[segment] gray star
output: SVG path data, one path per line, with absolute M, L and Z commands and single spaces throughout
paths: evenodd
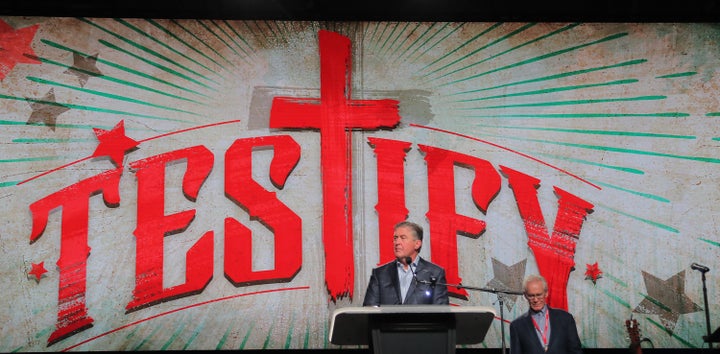
M 494 258 L 492 258 L 493 270 L 494 278 L 488 282 L 487 286 L 496 290 L 515 291 L 522 291 L 522 280 L 525 273 L 526 259 L 510 266 L 506 265 Z M 505 305 L 508 311 L 510 311 L 517 300 L 518 295 L 505 295 Z
M 40 124 L 48 126 L 54 131 L 55 130 L 57 117 L 61 114 L 70 109 L 70 108 L 56 102 L 54 91 L 52 87 L 45 96 L 41 100 L 27 99 L 31 102 L 30 105 L 33 111 L 26 123 L 27 125 Z
M 685 271 L 683 270 L 664 281 L 642 270 L 645 285 L 648 293 L 645 298 L 632 312 L 650 314 L 660 315 L 661 321 L 667 332 L 672 334 L 680 314 L 697 312 L 702 309 L 690 299 L 685 293 L 684 287 L 685 281 Z
M 97 54 L 90 56 L 83 56 L 77 53 L 73 53 L 73 66 L 67 69 L 64 73 L 71 74 L 77 76 L 79 80 L 81 87 L 84 87 L 90 76 L 101 76 L 102 74 L 99 70 L 96 65 L 97 59 Z

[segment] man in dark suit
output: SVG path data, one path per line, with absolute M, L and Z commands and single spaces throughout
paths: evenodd
M 541 275 L 529 275 L 523 282 L 524 295 L 528 302 L 530 308 L 527 312 L 511 322 L 510 327 L 510 354 L 578 354 L 582 353 L 581 345 L 574 318 L 571 314 L 563 310 L 547 307 L 548 288 L 546 280 Z
M 394 229 L 393 243 L 396 259 L 372 270 L 364 301 L 363 306 L 397 305 L 404 304 L 449 304 L 445 272 L 443 268 L 420 257 L 419 253 L 422 246 L 423 230 L 418 224 L 407 221 L 403 221 L 397 224 Z

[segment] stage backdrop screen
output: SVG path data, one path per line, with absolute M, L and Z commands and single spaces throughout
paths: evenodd
M 573 313 L 583 345 L 588 348 L 626 348 L 630 343 L 627 321 L 636 319 L 641 338 L 656 348 L 702 348 L 707 314 L 720 314 L 720 235 L 720 32 L 714 23 L 555 23 L 300 21 L 40 17 L 0 16 L 0 339 L 1 352 L 58 351 L 211 350 L 338 348 L 328 340 L 330 319 L 334 309 L 361 306 L 371 269 L 393 259 L 393 224 L 408 219 L 426 229 L 421 256 L 445 267 L 453 306 L 491 306 L 499 313 L 480 348 L 499 348 L 506 323 L 528 311 L 526 299 L 459 287 L 520 291 L 524 276 L 535 272 L 549 279 L 550 305 Z

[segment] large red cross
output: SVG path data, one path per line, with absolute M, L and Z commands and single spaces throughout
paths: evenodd
M 323 241 L 325 249 L 325 265 L 327 286 L 332 300 L 348 295 L 352 298 L 354 285 L 354 272 L 352 210 L 352 173 L 351 130 L 372 130 L 395 127 L 400 121 L 398 101 L 390 99 L 374 100 L 351 100 L 351 42 L 348 38 L 337 33 L 321 30 L 318 35 L 321 70 L 320 75 L 320 98 L 275 97 L 271 108 L 270 119 L 270 128 L 302 128 L 319 129 L 321 144 L 321 161 L 323 204 Z

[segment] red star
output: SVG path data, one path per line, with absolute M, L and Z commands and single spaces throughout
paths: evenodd
M 17 30 L 17 31 L 5 22 L 0 19 L 0 80 L 3 80 L 8 73 L 13 69 L 16 64 L 21 63 L 26 63 L 37 64 L 42 63 L 38 60 L 34 59 L 35 55 L 34 51 L 31 47 L 31 44 L 39 25 L 35 25 Z
M 31 263 L 32 267 L 32 270 L 27 274 L 34 276 L 37 282 L 38 281 L 39 282 L 41 278 L 47 271 L 44 267 L 44 262 L 40 262 L 39 264 Z
M 586 278 L 584 279 L 591 279 L 594 285 L 599 277 L 600 278 L 603 272 L 599 269 L 598 263 L 597 262 L 591 265 L 589 264 L 586 264 L 587 269 L 585 273 Z
M 135 148 L 139 143 L 135 140 L 126 136 L 124 128 L 124 121 L 120 121 L 117 125 L 110 130 L 105 130 L 97 128 L 93 128 L 94 131 L 99 141 L 99 144 L 91 157 L 109 156 L 116 166 L 120 167 L 124 156 L 126 152 Z

